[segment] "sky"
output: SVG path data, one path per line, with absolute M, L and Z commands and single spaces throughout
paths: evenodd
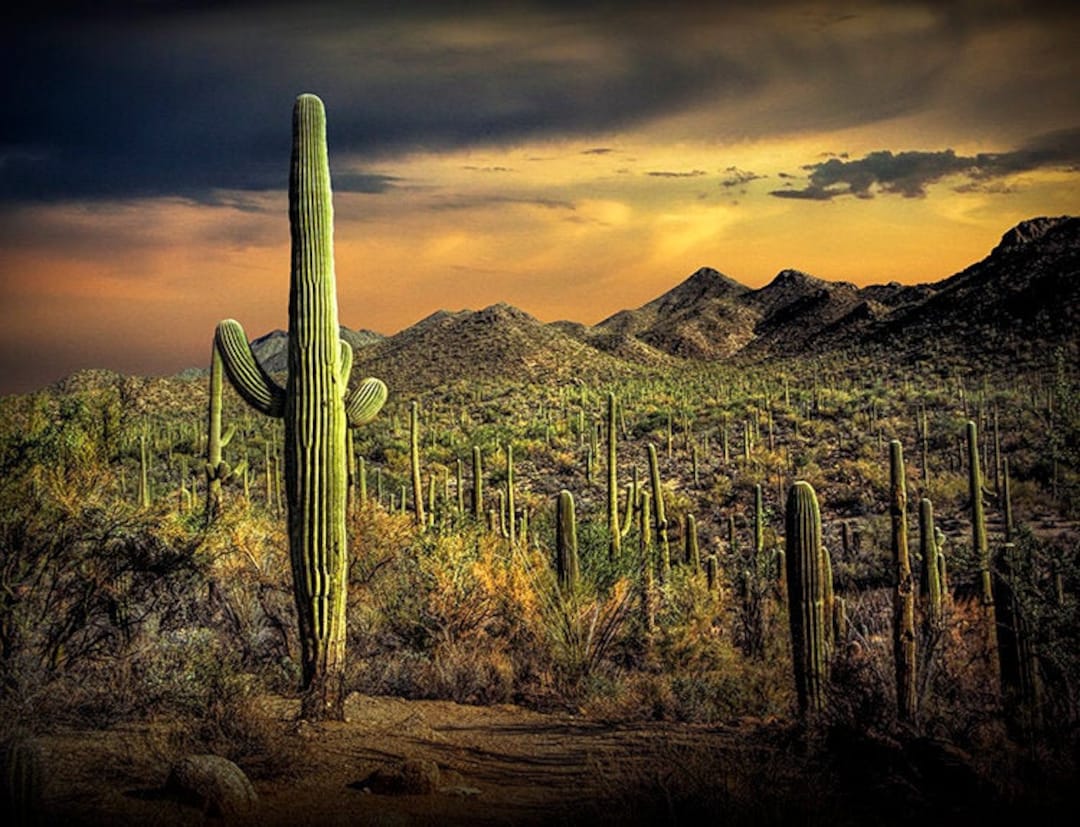
M 704 265 L 758 288 L 785 267 L 855 284 L 937 282 L 986 256 L 1007 229 L 1034 216 L 1080 214 L 1080 15 L 1076 3 L 1005 0 L 936 1 L 574 2 L 141 2 L 51 3 L 46 0 L 0 13 L 0 394 L 32 391 L 83 367 L 157 376 L 207 364 L 216 321 L 236 317 L 252 338 L 287 325 L 289 249 L 287 189 L 292 105 L 298 93 L 313 92 L 325 100 L 335 211 L 335 246 L 340 320 L 350 327 L 392 334 L 435 312 L 510 302 L 544 321 L 570 319 L 591 324 L 660 295 Z

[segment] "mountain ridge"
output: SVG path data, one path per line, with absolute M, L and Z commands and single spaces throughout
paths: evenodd
M 342 326 L 342 337 L 355 348 L 354 377 L 372 374 L 384 378 L 393 389 L 410 390 L 484 378 L 539 382 L 581 381 L 721 359 L 764 359 L 869 345 L 908 360 L 939 352 L 958 352 L 974 356 L 1036 353 L 1062 344 L 1075 348 L 1080 324 L 1080 218 L 1072 216 L 1042 217 L 1025 220 L 1006 230 L 986 257 L 939 281 L 914 284 L 886 283 L 859 287 L 846 281 L 830 281 L 794 268 L 781 269 L 767 285 L 754 289 L 711 267 L 701 267 L 668 290 L 639 307 L 620 310 L 593 326 L 567 320 L 545 323 L 513 305 L 501 301 L 479 310 L 438 310 L 390 337 Z M 257 357 L 272 374 L 286 371 L 286 332 L 269 332 L 251 342 Z M 54 387 L 93 383 L 109 372 L 83 371 L 59 381 Z

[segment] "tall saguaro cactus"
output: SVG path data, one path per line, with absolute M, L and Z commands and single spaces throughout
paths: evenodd
M 611 559 L 617 558 L 621 550 L 621 537 L 619 519 L 619 515 L 617 471 L 617 447 L 616 398 L 614 394 L 609 392 L 607 400 L 607 481 L 608 522 L 609 542 L 609 555 Z
M 824 687 L 826 676 L 825 637 L 826 633 L 824 612 L 825 592 L 820 510 L 813 487 L 805 481 L 796 481 L 789 490 L 785 517 L 787 582 L 795 684 L 800 714 L 820 712 L 824 706 Z
M 890 469 L 891 495 L 890 499 L 891 545 L 894 568 L 894 590 L 893 636 L 898 719 L 910 724 L 915 722 L 917 701 L 916 682 L 916 641 L 914 627 L 914 586 L 910 563 L 907 526 L 907 490 L 902 445 L 897 439 L 890 442 Z
M 242 398 L 263 414 L 285 418 L 285 468 L 290 556 L 299 629 L 304 696 L 303 713 L 307 718 L 341 717 L 343 702 L 347 557 L 346 518 L 347 481 L 346 428 L 371 421 L 385 402 L 387 389 L 379 379 L 366 379 L 350 393 L 347 388 L 352 365 L 352 348 L 339 337 L 332 235 L 333 216 L 323 101 L 312 94 L 302 94 L 295 100 L 289 191 L 291 254 L 287 385 L 283 390 L 257 362 L 239 323 L 229 319 L 218 324 L 216 340 L 228 378 Z
M 980 466 L 977 428 L 975 422 L 969 420 L 966 424 L 966 435 L 968 459 L 969 487 L 972 527 L 973 549 L 979 569 L 982 601 L 985 606 L 992 607 L 993 603 L 990 564 L 983 500 L 983 478 Z

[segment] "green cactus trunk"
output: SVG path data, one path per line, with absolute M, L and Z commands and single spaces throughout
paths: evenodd
M 607 403 L 607 482 L 608 488 L 607 495 L 608 511 L 609 557 L 613 560 L 617 558 L 621 550 L 621 536 L 619 520 L 619 515 L 617 471 L 617 451 L 616 442 L 617 432 L 616 409 L 616 399 L 614 393 L 609 393 Z
M 913 725 L 916 715 L 917 694 L 916 687 L 916 642 L 914 626 L 914 585 L 911 572 L 907 528 L 907 502 L 906 481 L 902 445 L 897 439 L 890 442 L 890 469 L 891 495 L 890 499 L 891 545 L 894 569 L 893 641 L 898 720 Z
M 577 531 L 574 502 L 571 492 L 565 489 L 560 492 L 557 499 L 556 522 L 556 574 L 561 587 L 564 591 L 572 592 L 576 589 L 579 575 Z
M 410 466 L 414 508 L 416 526 L 422 528 L 426 525 L 423 501 L 423 491 L 419 458 L 419 425 L 418 402 L 412 401 L 410 408 Z
M 976 424 L 968 420 L 966 428 L 969 480 L 969 491 L 972 525 L 973 549 L 980 575 L 981 595 L 984 606 L 992 607 L 993 602 L 989 554 L 983 500 L 983 479 L 980 467 L 978 438 Z
M 920 502 L 919 518 L 920 546 L 923 568 L 923 590 L 927 600 L 925 614 L 926 622 L 932 631 L 940 630 L 943 618 L 942 585 L 938 550 L 935 535 L 934 515 L 932 501 L 924 497 Z
M 25 735 L 11 734 L 0 745 L 0 815 L 4 816 L 4 823 L 17 827 L 47 823 L 44 810 L 44 787 L 45 777 L 43 751 L 38 743 Z
M 513 448 L 509 443 L 506 447 L 506 535 L 512 548 L 517 541 L 515 502 Z
M 659 544 L 659 551 L 661 562 L 661 576 L 663 582 L 667 583 L 670 566 L 670 552 L 669 535 L 664 500 L 656 450 L 654 445 L 649 444 L 647 449 L 653 497 L 652 506 L 655 516 L 656 531 Z
M 808 482 L 798 481 L 789 489 L 786 511 L 786 572 L 794 677 L 800 715 L 816 714 L 823 710 L 825 701 L 826 661 L 826 631 L 824 610 L 825 592 L 820 512 L 814 489 Z
M 344 694 L 346 584 L 348 555 L 346 531 L 347 483 L 346 428 L 370 421 L 386 401 L 386 386 L 377 379 L 367 379 L 347 394 L 352 362 L 352 349 L 340 340 L 334 276 L 332 208 L 324 106 L 315 95 L 299 95 L 293 109 L 293 138 L 289 191 L 291 258 L 287 386 L 282 390 L 256 361 L 240 325 L 231 319 L 218 324 L 215 341 L 227 376 L 242 398 L 263 414 L 284 418 L 285 476 L 291 568 L 298 619 L 303 689 L 302 715 L 307 718 L 342 717 Z
M 484 519 L 483 496 L 482 460 L 480 447 L 473 445 L 472 452 L 472 497 L 473 517 L 478 523 Z
M 294 135 L 290 184 L 290 221 L 292 240 L 288 357 L 289 370 L 285 403 L 285 466 L 289 542 L 300 631 L 306 715 L 341 717 L 344 691 L 347 542 L 345 527 L 346 477 L 344 390 L 335 283 L 332 228 L 333 218 L 323 105 L 315 96 L 303 95 L 297 100 L 294 112 Z
M 685 540 L 685 559 L 687 564 L 695 575 L 701 571 L 702 564 L 700 550 L 697 524 L 696 517 L 692 514 L 686 515 Z

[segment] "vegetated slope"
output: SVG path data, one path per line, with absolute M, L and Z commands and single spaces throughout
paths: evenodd
M 671 290 L 635 310 L 624 310 L 597 324 L 590 333 L 591 339 L 600 347 L 611 352 L 633 354 L 631 341 L 636 340 L 659 352 L 684 358 L 713 359 L 729 356 L 744 347 L 753 337 L 756 318 L 739 300 L 751 291 L 747 287 L 714 269 L 703 267 Z
M 504 379 L 535 384 L 626 375 L 633 366 L 564 333 L 556 327 L 542 323 L 518 308 L 500 302 L 482 310 L 438 311 L 403 331 L 357 353 L 354 375 L 378 375 L 394 390 L 426 388 L 471 379 Z
M 1001 241 L 986 258 L 934 286 L 936 290 L 922 301 L 895 309 L 872 334 L 875 339 L 888 341 L 909 352 L 921 349 L 926 342 L 933 341 L 941 348 L 973 353 L 1004 349 L 1009 352 L 1029 350 L 1037 352 L 1063 345 L 1076 346 L 1080 312 L 1080 217 L 1063 217 L 1026 220 L 1004 234 Z

